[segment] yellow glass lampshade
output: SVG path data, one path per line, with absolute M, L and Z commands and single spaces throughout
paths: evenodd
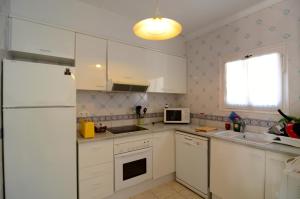
M 150 18 L 142 20 L 135 24 L 133 28 L 133 32 L 139 37 L 148 40 L 165 40 L 173 38 L 179 35 L 182 31 L 182 26 L 176 21 L 171 19 L 165 18 L 155 17 L 157 18 Z

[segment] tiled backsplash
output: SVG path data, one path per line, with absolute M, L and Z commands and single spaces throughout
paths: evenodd
M 81 117 L 87 117 L 95 121 L 99 121 L 108 126 L 118 126 L 130 124 L 136 124 L 136 116 L 134 112 L 136 104 L 148 108 L 148 112 L 145 117 L 145 123 L 149 123 L 153 121 L 163 121 L 163 109 L 166 103 L 171 107 L 183 107 L 182 103 L 185 99 L 185 95 L 152 93 L 130 93 L 118 92 L 114 93 L 108 92 L 86 91 L 77 91 L 77 115 L 78 119 Z M 200 114 L 196 112 L 192 112 L 191 115 L 192 121 L 196 123 L 202 120 L 217 122 L 222 126 L 224 122 L 228 120 L 227 116 L 211 114 Z M 273 125 L 274 121 L 265 120 L 249 118 L 244 118 L 247 125 L 252 126 L 264 127 L 266 128 Z
M 265 120 L 259 119 L 247 118 L 243 118 L 247 126 L 255 126 L 268 128 L 272 126 L 277 122 L 275 121 Z M 225 123 L 226 121 L 230 121 L 229 120 L 228 116 L 215 115 L 197 114 L 193 114 L 192 112 L 191 117 L 192 118 L 193 118 L 205 120 L 219 122 Z
M 134 116 L 135 112 L 135 106 L 140 105 L 147 108 L 148 117 L 158 116 L 157 113 L 162 113 L 166 103 L 171 107 L 176 107 L 181 106 L 181 101 L 182 95 L 171 94 L 151 93 L 140 93 L 118 92 L 114 92 L 106 93 L 108 92 L 86 91 L 77 91 L 77 117 L 85 116 L 87 115 L 92 117 L 99 116 L 100 120 L 106 117 L 113 119 L 130 119 Z
M 90 119 L 94 121 L 105 122 L 115 122 L 127 120 L 136 120 L 137 116 L 134 114 L 121 114 L 119 115 L 109 115 L 93 116 L 89 116 L 88 119 Z M 196 118 L 197 119 L 199 124 L 199 120 L 213 121 L 222 123 L 220 126 L 225 122 L 229 120 L 227 116 L 214 115 L 210 115 L 200 114 L 191 113 L 191 115 L 190 116 L 193 122 Z M 246 125 L 251 126 L 256 126 L 261 127 L 268 128 L 272 126 L 277 122 L 274 121 L 264 120 L 249 118 L 244 118 Z M 162 121 L 163 119 L 163 112 L 159 112 L 161 113 L 147 113 L 144 118 L 148 121 L 145 122 L 148 123 L 152 121 Z M 78 117 L 78 121 L 80 118 L 82 117 Z

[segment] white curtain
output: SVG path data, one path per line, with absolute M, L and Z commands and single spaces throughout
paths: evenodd
M 270 54 L 254 57 L 243 60 L 238 60 L 225 63 L 225 76 L 226 80 L 225 89 L 225 105 L 233 107 L 255 107 L 265 109 L 275 109 L 280 107 L 282 102 L 282 64 L 281 55 L 277 53 Z

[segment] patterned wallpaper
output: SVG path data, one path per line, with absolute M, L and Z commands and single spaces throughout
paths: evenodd
M 300 0 L 286 0 L 246 17 L 240 19 L 203 36 L 199 36 L 194 40 L 187 42 L 188 68 L 188 94 L 184 99 L 184 104 L 190 107 L 192 113 L 204 113 L 210 115 L 228 115 L 228 112 L 222 111 L 219 107 L 219 93 L 220 89 L 219 64 L 222 56 L 228 55 L 253 49 L 266 46 L 274 45 L 278 43 L 282 43 L 286 44 L 288 53 L 289 99 L 290 113 L 296 115 L 300 116 L 300 47 Z M 253 118 L 271 120 L 277 120 L 279 116 L 267 114 L 249 113 L 241 113 L 242 116 Z
M 130 115 L 134 113 L 135 106 L 140 105 L 148 108 L 148 113 L 161 113 L 166 103 L 171 107 L 180 106 L 180 95 L 172 94 L 148 93 L 142 93 L 112 92 L 112 93 L 92 91 L 77 91 L 77 117 L 86 116 L 86 114 L 93 117 L 96 116 L 111 116 Z
M 300 0 L 286 0 L 248 16 L 226 25 L 208 34 L 199 37 L 187 43 L 188 69 L 188 94 L 186 95 L 143 93 L 112 93 L 89 91 L 78 91 L 77 96 L 77 117 L 88 115 L 97 118 L 102 121 L 117 121 L 134 119 L 133 109 L 136 105 L 147 106 L 149 115 L 146 117 L 162 117 L 161 113 L 166 103 L 171 107 L 182 106 L 191 107 L 192 118 L 201 120 L 221 122 L 220 125 L 227 119 L 226 117 L 229 113 L 220 109 L 219 104 L 219 80 L 219 64 L 220 60 L 223 56 L 258 48 L 283 43 L 287 46 L 288 62 L 288 74 L 289 78 L 288 83 L 290 114 L 296 115 L 300 116 L 300 88 L 299 84 L 300 80 Z M 245 117 L 248 125 L 266 127 L 273 125 L 273 121 L 278 120 L 278 115 L 258 113 L 249 113 L 241 112 L 240 114 Z M 198 115 L 203 112 L 205 115 Z

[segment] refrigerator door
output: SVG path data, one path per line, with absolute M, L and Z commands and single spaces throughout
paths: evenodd
M 36 107 L 59 106 L 75 106 L 76 102 L 76 92 L 74 71 L 74 67 L 70 67 L 57 65 L 44 64 L 27 62 L 10 60 L 4 60 L 3 75 L 3 107 Z
M 4 115 L 4 155 L 5 185 L 6 199 L 77 199 L 76 148 L 76 131 L 75 108 L 70 107 L 68 108 L 37 108 L 15 109 L 5 109 L 3 113 Z

